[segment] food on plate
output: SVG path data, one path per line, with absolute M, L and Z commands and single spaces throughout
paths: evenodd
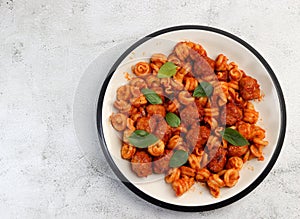
M 129 161 L 132 171 L 139 177 L 146 177 L 152 174 L 165 174 L 165 182 L 171 184 L 176 196 L 181 196 L 186 192 L 196 183 L 205 183 L 213 196 L 218 198 L 222 187 L 232 187 L 236 185 L 240 177 L 239 171 L 243 168 L 244 163 L 251 159 L 256 158 L 260 161 L 264 160 L 263 148 L 269 144 L 265 139 L 265 130 L 256 124 L 260 113 L 254 109 L 253 101 L 262 99 L 260 86 L 257 80 L 244 72 L 235 62 L 230 62 L 224 54 L 220 54 L 215 58 L 209 57 L 205 49 L 199 44 L 190 41 L 177 43 L 170 54 L 155 53 L 149 60 L 137 62 L 131 69 L 134 76 L 125 84 L 117 88 L 114 106 L 116 110 L 110 117 L 111 124 L 117 131 L 122 133 L 122 138 L 120 144 L 120 156 Z

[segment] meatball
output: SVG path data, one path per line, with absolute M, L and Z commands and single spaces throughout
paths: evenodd
M 131 160 L 131 166 L 133 171 L 140 177 L 146 177 L 151 174 L 152 174 L 152 158 L 144 151 L 137 151 L 133 156 Z
M 154 158 L 153 165 L 153 172 L 159 174 L 167 172 L 169 169 L 169 162 L 173 154 L 172 150 L 165 150 L 165 154 L 161 156 L 157 157 Z
M 198 126 L 194 125 L 188 132 L 186 136 L 187 141 L 188 141 L 190 149 L 191 148 L 198 148 L 203 146 L 207 141 L 210 135 L 210 129 L 205 126 Z
M 148 115 L 152 116 L 150 115 L 158 114 L 162 116 L 163 117 L 165 117 L 166 113 L 165 107 L 161 105 L 148 105 L 146 108 L 146 110 L 148 114 Z
M 206 143 L 210 135 L 210 129 L 205 126 L 200 126 L 200 144 L 203 145 Z
M 156 125 L 150 117 L 142 117 L 138 119 L 136 125 L 136 129 L 139 130 L 144 130 L 150 133 L 151 132 L 155 129 L 155 125 Z
M 180 115 L 181 121 L 183 124 L 190 125 L 195 123 L 195 121 L 198 121 L 200 116 L 198 110 L 197 106 L 193 104 L 186 107 L 181 111 L 180 110 Z
M 238 121 L 239 121 L 243 118 L 243 114 L 241 109 L 234 104 L 232 103 L 228 103 L 226 106 L 226 125 L 233 125 Z
M 226 155 L 227 155 L 227 151 L 224 149 L 220 147 L 217 151 L 215 155 L 211 161 L 210 161 L 208 165 L 208 169 L 213 172 L 216 173 L 222 170 L 224 170 L 223 169 L 225 165 L 227 160 Z
M 163 117 L 159 115 L 155 115 L 151 117 L 151 121 L 153 119 L 157 125 L 156 126 L 155 131 L 154 129 L 154 134 L 166 144 L 169 138 L 171 137 L 172 133 L 172 128 L 168 125 Z
M 200 126 L 196 125 L 192 126 L 190 130 L 187 133 L 186 138 L 189 148 L 191 148 L 200 147 L 201 145 L 199 139 Z
M 248 148 L 248 146 L 246 145 L 244 146 L 229 146 L 228 149 L 228 155 L 231 157 L 235 156 L 239 157 L 243 155 L 247 152 Z
M 241 95 L 244 100 L 248 100 L 257 99 L 260 97 L 260 87 L 258 83 L 257 84 L 257 80 L 249 76 L 245 76 L 247 77 L 243 77 L 239 82 L 240 90 Z
M 236 126 L 238 131 L 241 135 L 247 139 L 251 139 L 253 136 L 253 125 L 250 124 L 242 121 L 241 121 L 236 124 Z

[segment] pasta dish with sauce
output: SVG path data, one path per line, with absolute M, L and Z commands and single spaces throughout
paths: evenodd
M 269 144 L 265 139 L 265 130 L 256 124 L 260 115 L 255 109 L 252 101 L 262 99 L 260 87 L 256 79 L 248 75 L 234 62 L 229 62 L 225 55 L 220 54 L 214 59 L 210 58 L 204 48 L 199 44 L 192 42 L 178 42 L 169 55 L 159 53 L 153 54 L 150 60 L 138 62 L 131 68 L 134 76 L 124 85 L 117 89 L 114 105 L 117 111 L 110 116 L 111 123 L 115 130 L 122 133 L 122 142 L 120 142 L 120 156 L 129 161 L 132 171 L 139 177 L 146 177 L 151 174 L 165 174 L 165 181 L 171 185 L 176 196 L 181 196 L 191 188 L 197 182 L 204 183 L 210 191 L 212 196 L 219 197 L 221 187 L 232 187 L 237 184 L 240 177 L 239 172 L 247 161 L 255 158 L 259 161 L 264 160 L 263 148 Z

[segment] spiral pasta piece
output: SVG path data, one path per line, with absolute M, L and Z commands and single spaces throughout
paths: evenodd
M 244 163 L 242 159 L 240 157 L 234 156 L 235 157 L 230 157 L 227 162 L 226 167 L 228 169 L 235 169 L 239 170 L 243 167 L 243 163 Z
M 159 63 L 163 64 L 167 62 L 167 58 L 164 54 L 160 53 L 155 53 L 157 54 L 153 54 L 151 57 L 150 61 L 153 63 Z
M 140 89 L 147 87 L 147 85 L 145 81 L 145 80 L 139 77 L 134 77 L 136 78 L 132 78 L 130 81 L 130 85 L 136 87 Z
M 194 183 L 194 178 L 184 177 L 183 178 L 179 178 L 181 179 L 176 180 L 172 183 L 172 187 L 176 194 L 176 196 L 180 196 L 182 195 L 192 187 Z
M 159 156 L 163 154 L 164 152 L 165 145 L 163 141 L 161 140 L 159 140 L 159 141 L 152 145 L 148 146 L 148 151 L 151 155 L 155 156 Z
M 239 175 L 239 171 L 236 169 L 230 169 L 226 170 L 226 171 L 224 175 L 224 182 L 227 187 L 233 187 L 237 183 L 240 176 Z
M 135 98 L 131 98 L 130 101 L 132 106 L 139 107 L 142 105 L 143 105 L 147 104 L 147 100 L 145 96 L 143 95 L 140 96 Z
M 145 80 L 149 88 L 158 87 L 160 86 L 160 79 L 157 77 L 153 75 L 149 75 L 146 79 L 145 77 Z
M 129 85 L 125 85 L 120 87 L 117 89 L 117 99 L 120 100 L 125 100 L 123 101 L 129 100 L 131 95 L 130 91 L 130 87 Z
M 136 151 L 136 148 L 134 146 L 124 143 L 123 144 L 121 150 L 121 155 L 123 159 L 131 160 L 130 159 L 132 158 Z
M 171 62 L 178 66 L 181 66 L 181 60 L 177 57 L 176 53 L 172 53 L 168 56 L 167 61 L 170 62 Z
M 185 42 L 180 42 L 182 43 L 179 43 L 175 46 L 174 51 L 176 55 L 179 59 L 179 60 L 183 61 L 189 56 L 190 52 L 190 47 L 187 46 Z
M 228 58 L 224 55 L 223 54 L 219 54 L 216 59 L 215 62 L 215 70 L 220 71 L 226 71 L 228 66 L 227 65 Z
M 140 76 L 145 76 L 150 74 L 151 72 L 151 68 L 149 63 L 145 62 L 138 62 L 137 64 L 133 66 L 132 70 L 135 75 Z
M 194 89 L 198 86 L 198 82 L 197 79 L 196 79 L 192 77 L 184 77 L 184 84 L 185 84 L 184 86 L 185 90 L 191 91 L 196 90 Z
M 116 100 L 114 103 L 114 107 L 120 111 L 121 113 L 125 113 L 129 112 L 129 111 L 131 108 L 131 104 L 123 100 Z
M 181 173 L 181 177 L 182 176 L 194 177 L 195 175 L 195 169 L 194 169 L 190 167 L 185 166 L 181 166 L 180 169 Z
M 184 144 L 183 143 L 183 139 L 178 135 L 174 135 L 174 136 L 170 138 L 168 143 L 167 146 L 169 149 L 174 149 L 176 146 Z
M 166 109 L 166 110 L 170 112 L 174 112 L 178 110 L 180 106 L 180 104 L 177 99 L 173 99 L 173 100 L 168 102 Z
M 188 158 L 189 165 L 194 169 L 196 169 L 194 170 L 200 169 L 200 164 L 202 157 L 203 156 L 197 156 L 194 154 L 190 154 Z
M 174 136 L 179 135 L 180 137 L 181 133 L 187 133 L 187 130 L 185 126 L 181 124 L 181 125 L 175 128 L 172 128 L 172 133 Z
M 126 123 L 126 127 L 129 129 L 134 131 L 136 129 L 134 125 L 134 120 L 130 119 L 132 118 L 127 118 Z
M 133 133 L 133 130 L 129 129 L 125 129 L 125 131 L 123 133 L 123 142 L 130 144 L 129 143 L 129 139 L 128 141 L 129 136 Z
M 130 87 L 130 93 L 133 98 L 134 98 L 138 97 L 142 95 L 141 90 L 139 87 L 131 86 Z
M 217 148 L 219 147 L 221 143 L 220 141 L 220 137 L 214 136 L 215 135 L 210 135 L 207 141 L 206 147 L 207 145 L 208 150 L 212 151 L 212 149 Z
M 244 116 L 243 120 L 246 122 L 250 123 L 251 124 L 255 124 L 257 122 L 259 115 L 260 114 L 256 111 L 255 110 L 254 105 L 252 103 L 248 102 L 245 109 L 244 110 Z
M 185 105 L 188 105 L 194 102 L 195 98 L 191 96 L 191 94 L 187 91 L 181 91 L 178 96 L 178 98 L 179 102 Z
M 223 180 L 221 179 L 220 178 L 218 174 L 213 174 L 208 178 L 207 183 L 207 184 L 210 190 L 210 192 L 214 197 L 218 197 L 220 193 L 220 188 L 225 186 L 225 184 Z
M 170 169 L 165 177 L 165 181 L 170 184 L 171 183 L 172 183 L 180 178 L 180 172 L 179 168 L 174 168 Z
M 196 174 L 195 179 L 200 182 L 206 182 L 210 176 L 211 175 L 210 171 L 206 168 L 201 168 L 203 169 L 198 169 L 196 172 Z
M 229 76 L 230 80 L 237 81 L 238 81 L 242 78 L 243 74 L 238 68 L 232 68 L 229 72 Z
M 256 147 L 256 145 L 252 145 L 251 144 L 250 149 L 251 154 L 258 158 L 259 158 L 263 157 L 262 152 L 260 149 L 261 148 Z
M 217 78 L 219 81 L 226 82 L 228 79 L 228 71 L 218 71 L 217 74 Z
M 114 114 L 114 112 L 110 117 L 111 123 L 114 128 L 118 131 L 122 131 L 125 130 L 125 129 L 127 125 L 127 116 L 121 113 Z
M 198 108 L 204 108 L 206 105 L 208 101 L 208 98 L 206 97 L 198 97 L 200 98 L 195 98 L 195 102 Z
M 205 116 L 210 117 L 217 117 L 219 114 L 219 109 L 217 108 L 205 108 L 204 110 Z

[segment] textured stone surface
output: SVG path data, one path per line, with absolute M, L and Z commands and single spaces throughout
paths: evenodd
M 142 218 L 171 218 L 175 216 L 189 218 L 214 218 L 218 217 L 231 218 L 300 218 L 300 212 L 300 132 L 300 94 L 298 89 L 300 78 L 300 4 L 299 0 L 279 1 L 226 1 L 145 1 L 141 2 L 116 0 L 107 1 L 85 0 L 0 0 L 0 162 L 0 218 L 46 218 L 50 217 L 89 218 Z M 103 173 L 108 170 L 97 171 L 89 165 L 79 148 L 73 129 L 73 100 L 80 78 L 90 62 L 103 52 L 119 43 L 137 39 L 159 29 L 180 24 L 198 24 L 218 27 L 237 35 L 253 45 L 267 60 L 275 71 L 283 89 L 287 105 L 288 119 L 287 133 L 282 152 L 276 164 L 269 175 L 251 194 L 229 206 L 209 212 L 199 213 L 179 213 L 159 208 L 145 202 L 126 189 L 121 183 L 108 177 Z

